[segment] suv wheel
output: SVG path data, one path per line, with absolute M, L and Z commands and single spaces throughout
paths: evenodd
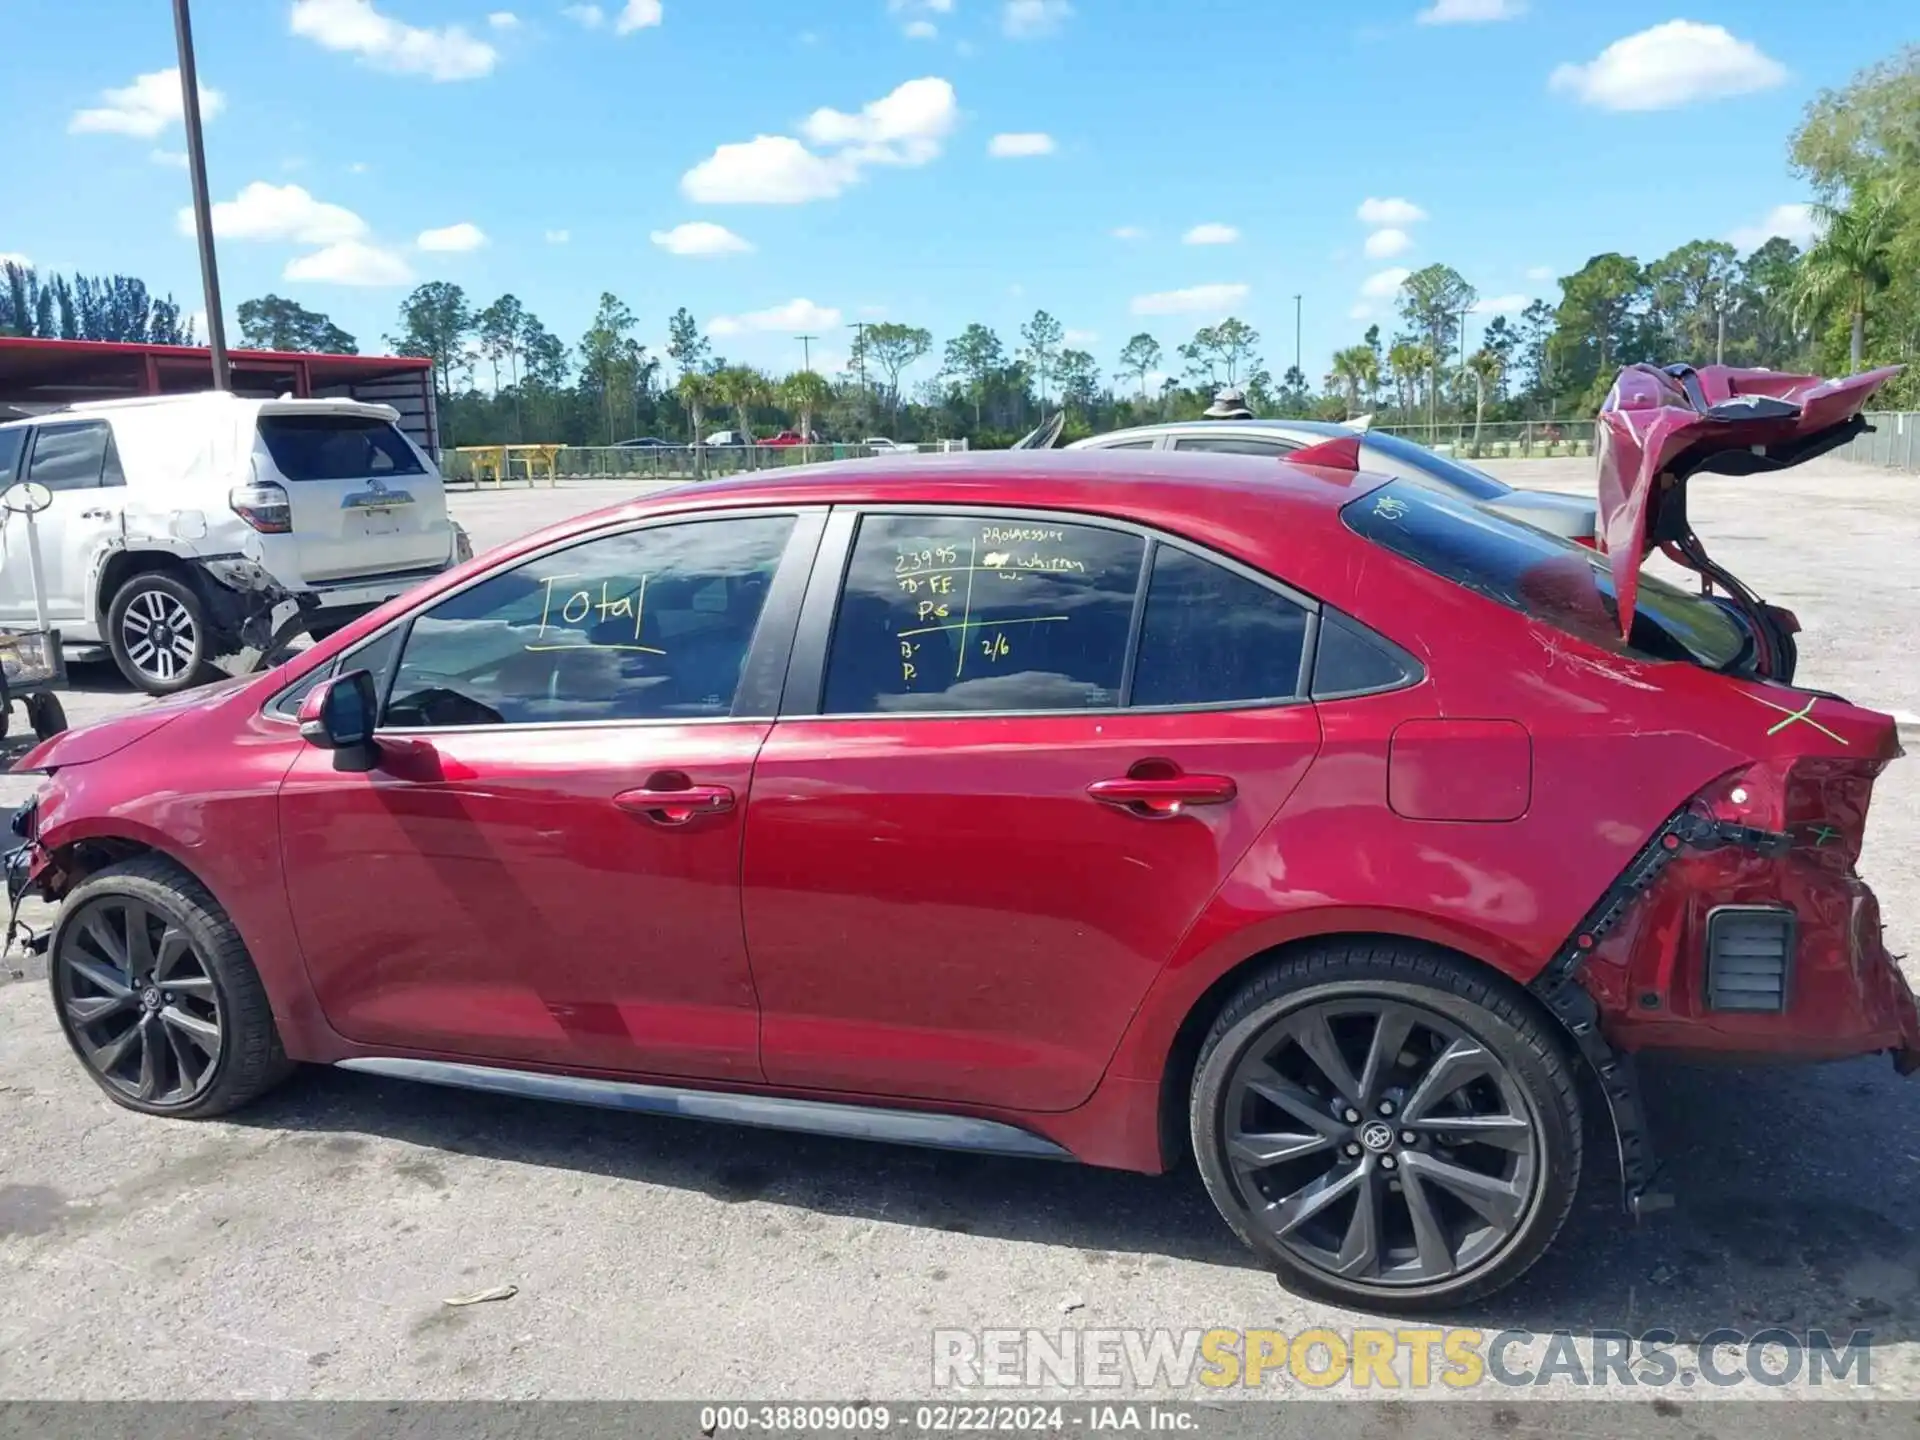
M 202 600 L 185 581 L 164 572 L 144 572 L 129 578 L 115 594 L 108 609 L 107 634 L 110 651 L 124 678 L 150 695 L 171 695 L 200 682 L 210 657 L 208 625 Z
M 247 1103 L 283 1079 L 292 1068 L 281 1046 L 264 988 L 241 939 L 225 912 L 193 878 L 162 858 L 145 856 L 106 867 L 79 883 L 66 898 L 49 946 L 49 982 L 61 1028 L 91 1077 L 117 1104 L 147 1113 L 194 1119 L 218 1114 Z
M 1415 945 L 1363 942 L 1331 945 L 1288 959 L 1247 984 L 1219 1016 L 1201 1051 L 1190 1097 L 1195 1155 L 1211 1197 L 1236 1233 L 1273 1265 L 1289 1288 L 1353 1308 L 1406 1312 L 1460 1305 L 1517 1280 L 1549 1246 L 1570 1211 L 1581 1167 L 1581 1129 L 1573 1066 L 1552 1025 L 1515 986 Z

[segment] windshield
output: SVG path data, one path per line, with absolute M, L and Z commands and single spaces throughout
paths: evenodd
M 23 427 L 12 429 L 0 429 L 0 490 L 12 485 L 18 477 L 17 470 L 26 431 Z
M 1477 593 L 1600 648 L 1649 660 L 1693 662 L 1716 670 L 1734 669 L 1746 658 L 1750 642 L 1738 621 L 1721 605 L 1648 575 L 1640 575 L 1639 602 L 1628 641 L 1622 644 L 1613 579 L 1604 556 L 1449 493 L 1396 480 L 1345 506 L 1342 513 L 1348 527 L 1367 539 Z
M 1491 499 L 1510 493 L 1511 488 L 1483 471 L 1397 435 L 1371 430 L 1364 437 L 1365 446 L 1404 465 L 1440 479 L 1452 487 L 1476 499 Z

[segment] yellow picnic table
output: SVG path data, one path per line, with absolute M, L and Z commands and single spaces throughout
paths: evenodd
M 517 457 L 524 463 L 529 487 L 533 486 L 543 468 L 551 488 L 557 485 L 556 460 L 563 446 L 542 444 L 508 444 L 506 445 L 456 447 L 455 453 L 471 457 L 472 476 L 476 484 L 483 483 L 490 476 L 496 490 L 511 474 L 512 461 Z

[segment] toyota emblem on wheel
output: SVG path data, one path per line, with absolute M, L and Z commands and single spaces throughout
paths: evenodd
M 1386 1152 L 1393 1145 L 1394 1133 L 1392 1127 L 1381 1121 L 1372 1121 L 1363 1126 L 1359 1135 L 1360 1140 L 1367 1150 L 1377 1153 Z

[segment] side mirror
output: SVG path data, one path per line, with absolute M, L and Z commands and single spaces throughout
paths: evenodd
M 372 675 L 363 668 L 334 677 L 316 686 L 304 699 L 298 715 L 301 736 L 310 744 L 336 752 L 336 769 L 371 769 L 377 754 L 373 738 L 377 720 L 378 694 Z

